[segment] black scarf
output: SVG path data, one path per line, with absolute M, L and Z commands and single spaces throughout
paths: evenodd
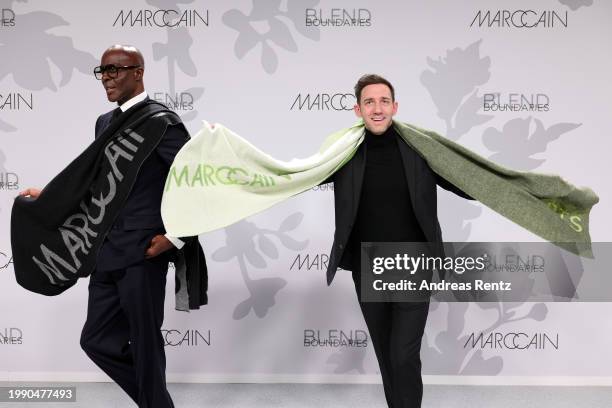
M 158 102 L 148 100 L 132 107 L 112 121 L 106 130 L 81 154 L 48 184 L 37 199 L 18 197 L 13 204 L 11 219 L 11 240 L 15 273 L 18 284 L 31 291 L 50 296 L 59 294 L 75 284 L 78 278 L 89 276 L 95 268 L 97 254 L 134 184 L 141 166 L 158 145 L 166 131 L 167 126 L 182 123 L 177 115 Z M 207 285 L 205 260 L 196 236 L 188 241 L 179 254 L 185 265 L 182 284 L 177 284 L 177 294 L 188 292 L 189 300 L 180 302 L 194 309 L 207 302 L 206 293 Z

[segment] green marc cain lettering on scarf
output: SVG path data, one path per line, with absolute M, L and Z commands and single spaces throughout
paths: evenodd
M 174 188 L 188 188 L 226 185 L 248 186 L 252 188 L 261 188 L 272 187 L 276 185 L 275 179 L 279 177 L 290 180 L 292 176 L 286 175 L 278 176 L 261 174 L 250 172 L 241 167 L 223 166 L 214 166 L 206 164 L 197 164 L 197 166 L 184 165 L 178 167 L 172 164 L 167 178 L 165 187 L 165 191 L 169 191 Z
M 361 120 L 354 125 L 329 135 L 317 153 L 309 157 L 286 162 L 278 160 L 259 150 L 243 138 L 221 125 L 211 128 L 208 124 L 181 149 L 174 162 L 162 203 L 162 216 L 168 233 L 175 236 L 195 235 L 225 227 L 320 184 L 350 160 L 363 140 L 364 126 Z M 592 257 L 589 223 L 590 210 L 600 199 L 590 188 L 573 186 L 558 175 L 514 171 L 501 166 L 436 133 L 410 124 L 394 121 L 393 125 L 404 141 L 425 160 L 434 172 L 486 206 L 535 234 L 557 245 L 581 256 Z M 210 168 L 201 166 L 197 171 L 197 166 L 205 162 Z M 214 181 L 219 188 L 208 188 Z M 189 188 L 174 188 L 174 186 L 189 186 Z M 213 167 L 211 163 L 224 163 Z

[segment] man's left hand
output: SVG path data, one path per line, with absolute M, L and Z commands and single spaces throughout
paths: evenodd
M 172 249 L 175 246 L 163 235 L 155 235 L 152 239 L 145 253 L 145 258 L 147 259 L 155 257 L 168 250 Z

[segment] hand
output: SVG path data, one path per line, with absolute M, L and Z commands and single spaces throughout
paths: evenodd
M 25 197 L 25 196 L 29 196 L 35 199 L 39 197 L 41 193 L 41 190 L 39 189 L 33 188 L 29 188 L 25 190 L 20 192 L 19 195 Z
M 173 248 L 175 246 L 163 235 L 155 235 L 152 239 L 148 247 L 145 252 L 145 258 L 147 259 L 155 257 L 168 250 Z

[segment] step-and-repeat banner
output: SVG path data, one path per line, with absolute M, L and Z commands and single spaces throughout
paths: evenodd
M 235 1 L 178 0 L 84 1 L 0 0 L 0 379 L 105 378 L 78 347 L 86 310 L 87 279 L 59 297 L 45 297 L 24 291 L 14 279 L 9 236 L 10 206 L 19 189 L 43 186 L 93 140 L 96 116 L 113 109 L 93 71 L 106 47 L 117 43 L 137 45 L 146 58 L 145 84 L 149 95 L 178 111 L 192 134 L 201 127 L 201 120 L 223 123 L 269 154 L 285 160 L 314 153 L 326 135 L 355 122 L 353 86 L 362 73 L 380 73 L 394 84 L 399 105 L 398 119 L 435 130 L 500 164 L 519 170 L 558 173 L 576 185 L 589 185 L 602 199 L 592 212 L 591 227 L 593 241 L 610 241 L 612 187 L 609 180 L 612 126 L 610 122 L 612 5 L 604 0 L 486 1 L 245 0 Z M 334 229 L 332 186 L 321 186 L 228 228 L 201 236 L 210 270 L 210 305 L 186 314 L 173 309 L 173 284 L 168 284 L 164 334 L 170 378 L 285 381 L 338 381 L 361 382 L 376 380 L 378 369 L 370 339 L 358 306 L 350 273 L 341 270 L 330 288 L 324 280 Z M 442 376 L 502 376 L 571 377 L 591 381 L 612 376 L 611 303 L 443 303 L 433 301 L 422 348 L 423 374 Z M 439 199 L 440 220 L 445 241 L 540 241 L 537 237 L 482 206 L 440 190 Z M 572 283 L 580 286 L 580 273 Z

